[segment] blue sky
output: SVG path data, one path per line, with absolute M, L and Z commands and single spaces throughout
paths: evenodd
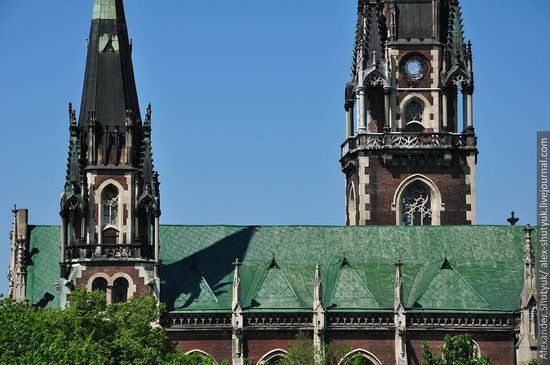
M 343 89 L 349 79 L 357 1 L 328 0 L 228 1 L 202 0 L 126 0 L 126 13 L 133 44 L 133 57 L 141 106 L 153 103 L 153 137 L 155 161 L 161 180 L 163 223 L 194 224 L 316 224 L 339 225 L 344 223 L 344 181 L 339 165 L 339 147 L 344 139 Z M 67 105 L 70 100 L 79 107 L 92 5 L 92 1 L 1 0 L 0 5 L 0 94 L 1 152 L 0 211 L 0 292 L 5 292 L 12 204 L 29 209 L 31 224 L 59 224 L 59 197 L 65 175 L 68 133 Z M 473 41 L 476 90 L 474 98 L 475 126 L 479 137 L 478 188 L 478 215 L 480 224 L 504 224 L 512 208 L 520 216 L 520 223 L 535 222 L 535 131 L 550 129 L 546 110 L 549 100 L 548 52 L 550 4 L 547 0 L 526 0 L 520 5 L 514 0 L 462 0 L 466 37 Z

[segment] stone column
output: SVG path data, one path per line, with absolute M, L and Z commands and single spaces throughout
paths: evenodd
M 65 261 L 65 251 L 67 244 L 67 223 L 64 212 L 62 212 L 61 215 L 61 228 L 62 226 L 61 233 L 61 237 L 60 258 L 60 262 L 63 266 L 64 265 Z
M 358 111 L 357 116 L 358 132 L 363 133 L 367 131 L 368 116 L 368 112 L 366 107 L 366 103 L 365 86 L 359 86 L 357 91 L 358 99 Z
M 518 342 L 516 344 L 516 357 L 518 365 L 526 363 L 531 359 L 536 358 L 537 354 L 537 335 L 536 330 L 537 322 L 537 300 L 536 281 L 533 258 L 532 247 L 532 234 L 533 230 L 528 224 L 524 230 L 525 234 L 524 247 L 524 282 L 521 295 L 521 318 Z
M 156 263 L 158 263 L 160 258 L 159 253 L 160 246 L 159 237 L 159 218 L 158 213 L 155 212 L 154 225 L 154 259 Z
M 443 132 L 447 132 L 448 130 L 448 107 L 447 102 L 448 104 L 447 94 L 447 90 L 443 88 L 442 93 L 442 119 L 441 117 L 442 123 L 442 128 Z
M 314 328 L 313 333 L 313 340 L 315 352 L 315 364 L 321 364 L 323 347 L 325 340 L 326 316 L 326 312 L 323 305 L 322 298 L 322 286 L 320 272 L 320 266 L 317 264 L 315 271 L 315 284 L 313 296 L 313 324 Z
M 345 108 L 346 114 L 346 138 L 349 138 L 354 136 L 354 112 L 353 114 L 354 105 L 352 104 L 346 104 Z
M 390 100 L 390 92 L 391 92 L 390 88 L 384 88 L 384 132 L 389 132 L 391 129 L 391 122 L 390 107 L 391 109 Z
M 395 337 L 395 353 L 396 365 L 408 365 L 406 343 L 406 314 L 403 301 L 402 266 L 400 259 L 396 264 L 394 303 L 394 315 Z
M 473 129 L 473 98 L 472 91 L 468 89 L 466 94 L 465 113 L 467 122 L 466 125 L 467 125 L 466 129 L 469 130 Z
M 241 264 L 237 258 L 233 264 L 235 268 L 234 271 L 234 276 L 232 290 L 232 365 L 244 365 L 243 327 L 244 318 L 241 301 L 240 275 L 239 268 Z
M 462 116 L 463 122 L 462 120 L 463 126 L 463 130 L 466 131 L 468 127 L 468 118 L 467 99 L 467 94 L 465 90 L 463 88 L 462 93 L 462 101 L 463 99 L 462 106 Z

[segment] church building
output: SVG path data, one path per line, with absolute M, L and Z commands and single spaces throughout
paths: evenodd
M 534 263 L 535 232 L 531 227 L 476 225 L 476 168 L 478 149 L 473 110 L 474 82 L 472 44 L 465 41 L 459 0 L 358 0 L 352 79 L 344 86 L 345 136 L 339 157 L 345 181 L 345 226 L 222 226 L 162 225 L 159 175 L 153 164 L 152 141 L 153 112 L 150 104 L 141 112 L 132 64 L 132 52 L 122 0 L 94 0 L 82 97 L 79 107 L 68 104 L 69 138 L 67 168 L 60 204 L 60 226 L 31 225 L 27 209 L 14 208 L 9 279 L 10 296 L 41 307 L 64 308 L 71 301 L 71 291 L 78 286 L 103 291 L 109 303 L 119 303 L 140 295 L 153 295 L 169 309 L 163 322 L 173 342 L 185 353 L 199 352 L 219 363 L 227 358 L 234 365 L 244 365 L 246 359 L 255 364 L 276 364 L 300 332 L 308 335 L 316 349 L 326 344 L 349 347 L 340 364 L 360 356 L 367 365 L 422 363 L 422 342 L 439 351 L 447 334 L 471 333 L 480 354 L 489 357 L 493 364 L 520 364 L 536 356 L 536 324 L 537 310 Z

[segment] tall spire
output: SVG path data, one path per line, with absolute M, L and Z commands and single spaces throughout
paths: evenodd
M 102 128 L 113 131 L 116 126 L 123 128 L 127 110 L 131 111 L 135 120 L 140 120 L 140 113 L 131 57 L 131 45 L 129 39 L 122 0 L 94 0 L 93 14 L 88 46 L 88 51 L 80 115 L 79 125 L 88 124 L 88 115 L 91 109 L 95 111 L 97 122 Z

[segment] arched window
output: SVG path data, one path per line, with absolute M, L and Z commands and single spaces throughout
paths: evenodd
M 118 197 L 118 190 L 114 186 L 110 185 L 103 191 L 103 226 L 112 225 L 117 225 L 118 221 L 118 206 L 119 202 Z
M 414 98 L 405 107 L 404 113 L 405 125 L 404 132 L 422 132 L 424 129 L 423 121 L 424 107 L 424 103 L 418 99 Z
M 204 364 L 213 365 L 217 365 L 217 363 L 212 356 L 211 356 L 207 353 L 201 350 L 192 350 L 185 353 L 188 357 L 189 364 L 190 363 Z
M 401 199 L 401 207 L 402 225 L 432 225 L 432 212 L 431 191 L 426 185 L 419 181 L 415 181 L 408 186 L 403 193 Z
M 355 225 L 356 223 L 355 218 L 356 220 L 356 212 L 355 191 L 354 186 L 352 183 L 348 191 L 348 201 L 347 205 L 348 213 L 348 224 L 351 225 Z
M 99 278 L 94 279 L 92 283 L 92 291 L 101 291 L 105 293 L 106 293 L 108 283 L 106 279 L 102 277 L 97 277 Z
M 281 349 L 275 349 L 265 354 L 257 363 L 257 365 L 276 365 L 281 361 L 286 358 L 287 354 L 287 352 Z
M 362 349 L 358 349 L 351 352 L 344 356 L 337 365 L 380 365 L 381 363 L 375 356 L 367 351 Z
M 128 281 L 124 278 L 120 277 L 115 280 L 113 284 L 112 301 L 114 303 L 118 303 L 125 302 L 128 298 L 128 293 L 129 285 Z
M 422 103 L 422 102 L 417 99 L 414 99 L 408 103 L 405 108 L 405 120 L 406 124 L 410 123 L 411 122 L 417 122 L 422 123 L 423 119 L 424 107 Z

